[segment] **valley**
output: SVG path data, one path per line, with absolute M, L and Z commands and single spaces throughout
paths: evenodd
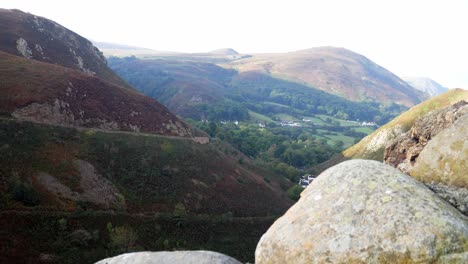
M 230 48 L 194 53 L 157 51 L 137 46 L 91 41 L 52 20 L 15 9 L 0 9 L 0 263 L 92 263 L 124 253 L 143 251 L 166 251 L 169 260 L 182 251 L 190 255 L 197 250 L 220 252 L 245 263 L 310 263 L 314 262 L 361 263 L 437 263 L 445 259 L 447 263 L 461 263 L 468 258 L 466 151 L 466 125 L 468 121 L 468 91 L 461 89 L 447 89 L 430 79 L 418 77 L 403 79 L 361 54 L 344 48 L 325 46 L 287 52 L 242 54 Z

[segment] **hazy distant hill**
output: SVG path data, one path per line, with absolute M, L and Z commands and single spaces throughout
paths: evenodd
M 104 42 L 92 41 L 93 45 L 100 49 L 113 49 L 132 50 L 146 50 L 150 51 L 151 49 L 144 48 L 140 47 L 126 45 L 113 43 L 109 42 Z
M 239 55 L 239 53 L 233 49 L 231 48 L 222 48 L 224 49 L 220 49 L 214 50 L 208 53 L 210 53 L 220 55 Z
M 449 90 L 445 87 L 433 80 L 429 78 L 423 77 L 415 77 L 405 76 L 407 77 L 402 77 L 405 81 L 413 87 L 427 94 L 432 97 L 443 93 Z
M 60 65 L 69 68 L 95 75 L 114 84 L 129 88 L 131 87 L 111 70 L 107 67 L 105 58 L 101 52 L 88 40 L 60 25 L 54 21 L 17 10 L 0 9 L 0 50 L 16 55 L 37 60 Z
M 371 100 L 384 103 L 392 102 L 409 107 L 415 105 L 425 98 L 424 94 L 410 86 L 392 73 L 363 56 L 344 48 L 326 47 L 320 47 L 286 53 L 266 54 L 255 54 L 249 58 L 232 62 L 231 66 L 241 72 L 262 72 L 280 78 L 308 85 L 322 90 L 326 92 L 338 95 L 351 100 L 358 101 Z

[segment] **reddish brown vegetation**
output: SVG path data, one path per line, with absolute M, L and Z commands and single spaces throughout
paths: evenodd
M 192 136 L 190 127 L 177 118 L 164 107 L 153 99 L 147 97 L 135 91 L 111 84 L 94 76 L 51 64 L 26 59 L 0 52 L 0 74 L 2 81 L 0 88 L 0 112 L 11 114 L 18 109 L 34 103 L 54 105 L 56 99 L 68 104 L 63 110 L 69 111 L 74 117 L 75 123 L 65 124 L 66 125 L 82 125 L 92 127 L 100 127 L 98 122 L 115 123 L 120 130 L 135 131 L 135 127 L 141 132 L 180 136 Z

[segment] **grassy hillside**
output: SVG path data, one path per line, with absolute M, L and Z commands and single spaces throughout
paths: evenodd
M 410 107 L 418 103 L 425 98 L 424 94 L 413 88 L 392 73 L 363 56 L 346 49 L 330 47 L 320 47 L 295 52 L 272 54 L 255 54 L 251 57 L 245 59 L 232 61 L 225 66 L 232 67 L 240 72 L 261 72 L 277 78 L 304 84 L 354 101 L 375 101 L 386 104 L 391 102 Z
M 285 190 L 292 185 L 285 180 L 254 167 L 234 149 L 221 143 L 199 144 L 190 139 L 165 137 L 127 133 L 109 133 L 86 129 L 82 130 L 6 120 L 0 120 L 0 145 L 2 149 L 0 156 L 0 171 L 3 182 L 1 196 L 1 210 L 19 209 L 50 210 L 62 211 L 66 210 L 115 208 L 129 212 L 160 212 L 171 213 L 178 209 L 191 214 L 221 214 L 229 212 L 236 216 L 261 216 L 281 214 L 291 203 L 285 195 Z M 107 189 L 108 201 L 116 196 L 116 201 L 111 205 L 105 206 L 88 194 L 83 181 L 91 175 Z M 89 164 L 87 171 L 83 172 L 81 163 Z M 68 196 L 68 189 L 76 193 Z M 44 175 L 50 175 L 53 179 Z
M 433 110 L 439 109 L 453 104 L 461 100 L 468 99 L 468 91 L 461 89 L 452 89 L 445 93 L 430 99 L 413 107 L 378 129 L 370 135 L 361 140 L 361 141 L 343 152 L 344 157 L 349 158 L 358 158 L 373 159 L 381 161 L 383 160 L 383 152 L 386 144 L 398 134 L 408 131 L 413 124 L 415 119 Z
M 395 104 L 384 105 L 374 102 L 352 102 L 338 96 L 329 94 L 306 85 L 277 78 L 267 74 L 258 72 L 238 72 L 231 70 L 227 70 L 211 63 L 205 63 L 183 60 L 153 59 L 143 60 L 134 58 L 109 58 L 109 66 L 143 93 L 160 101 L 176 113 L 186 118 L 216 120 L 249 120 L 248 110 L 271 117 L 276 114 L 285 114 L 292 115 L 300 119 L 301 116 L 311 116 L 315 114 L 323 114 L 343 119 L 374 121 L 385 123 L 405 108 Z

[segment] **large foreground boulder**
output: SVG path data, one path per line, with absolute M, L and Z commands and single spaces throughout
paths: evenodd
M 163 251 L 159 252 L 145 252 L 129 253 L 106 259 L 96 262 L 96 264 L 241 264 L 240 262 L 230 257 L 217 252 L 205 251 L 175 251 L 171 252 L 167 251 Z
M 428 189 L 421 183 L 392 167 L 376 161 L 350 160 L 339 164 L 325 171 L 302 193 L 301 198 L 285 215 L 278 219 L 261 239 L 256 250 L 256 264 L 273 263 L 423 263 L 444 262 L 461 263 L 468 258 L 468 218 Z

